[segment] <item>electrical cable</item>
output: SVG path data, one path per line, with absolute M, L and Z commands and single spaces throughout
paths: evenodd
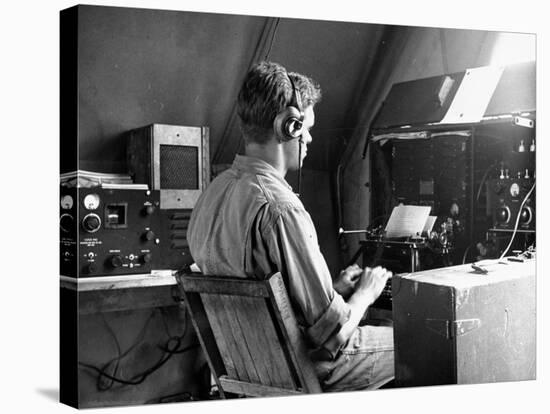
M 467 255 L 469 251 L 473 245 L 474 244 L 470 244 L 465 250 L 462 260 L 462 264 L 465 264 L 466 262 Z
M 200 346 L 198 343 L 191 344 L 179 350 L 182 340 L 186 333 L 188 324 L 186 322 L 183 332 L 180 336 L 173 336 L 169 335 L 169 331 L 165 325 L 166 332 L 169 337 L 164 345 L 157 345 L 163 351 L 163 355 L 159 359 L 154 365 L 142 372 L 134 375 L 128 379 L 121 378 L 116 376 L 116 371 L 118 370 L 119 362 L 141 343 L 148 326 L 156 311 L 153 310 L 131 347 L 121 354 L 118 340 L 109 325 L 110 332 L 115 339 L 119 355 L 109 361 L 100 368 L 92 364 L 79 362 L 79 365 L 89 369 L 98 373 L 98 385 L 104 377 L 112 381 L 108 386 L 98 386 L 98 391 L 105 391 L 112 388 L 114 382 L 126 385 L 137 385 L 142 383 L 151 374 L 163 365 L 174 355 L 183 353 Z M 116 364 L 112 374 L 107 373 L 106 370 L 114 361 Z M 170 346 L 170 344 L 175 341 L 175 346 Z
M 168 338 L 175 336 L 177 336 L 171 333 L 166 320 L 166 313 L 167 313 L 165 308 L 159 308 L 162 318 L 162 320 L 165 332 Z M 181 310 L 183 313 L 183 327 L 182 332 L 178 337 L 182 338 L 184 337 L 186 333 L 188 328 L 187 313 L 186 307 L 182 307 Z
M 302 171 L 302 161 L 301 157 L 302 151 L 302 147 L 303 139 L 301 135 L 299 138 L 299 143 L 298 162 L 298 191 L 297 193 L 299 197 L 301 195 L 301 191 Z
M 336 170 L 336 192 L 337 214 L 337 218 L 338 228 L 343 228 L 343 220 L 342 216 L 343 214 L 342 210 L 341 189 L 341 173 L 342 165 L 338 163 Z
M 128 379 L 118 378 L 105 373 L 99 368 L 91 364 L 79 362 L 79 365 L 95 371 L 99 374 L 113 381 L 126 385 L 138 385 L 144 382 L 147 377 L 164 365 L 175 353 L 182 353 L 194 349 L 200 346 L 200 344 L 193 344 L 178 351 L 169 349 L 164 350 L 162 347 L 158 346 L 165 351 L 164 353 L 154 365 L 142 372 L 134 375 Z M 177 340 L 176 349 L 181 344 L 181 340 Z M 176 337 L 170 339 L 178 339 Z
M 121 347 L 117 337 L 109 324 L 106 319 L 104 314 L 100 313 L 103 322 L 107 330 L 110 334 L 114 341 L 117 349 L 117 357 L 109 361 L 102 367 L 102 371 L 106 372 L 111 363 L 115 360 L 115 365 L 110 375 L 116 376 L 118 369 L 121 356 Z M 102 384 L 103 375 L 98 375 L 96 384 L 96 388 L 100 391 L 106 391 L 112 388 L 114 381 L 112 381 L 106 385 Z
M 506 255 L 512 244 L 516 234 L 519 226 L 519 222 L 523 208 L 524 205 L 534 189 L 536 185 L 536 180 L 524 198 L 518 210 L 517 216 L 514 228 L 514 230 L 509 243 L 505 250 L 503 252 L 499 259 L 499 260 L 503 259 L 505 255 Z
M 110 384 L 106 385 L 102 385 L 101 381 L 105 378 L 110 379 L 109 376 L 116 377 L 116 373 L 118 370 L 119 362 L 141 343 L 150 322 L 153 319 L 155 310 L 153 310 L 138 334 L 132 345 L 126 351 L 122 353 L 118 339 L 110 326 L 107 322 L 103 314 L 102 313 L 103 320 L 109 332 L 113 338 L 117 346 L 118 355 L 105 363 L 101 368 L 93 367 L 100 371 L 97 380 L 97 389 L 100 391 L 106 391 L 112 388 L 114 382 L 112 379 Z M 112 374 L 107 374 L 106 371 L 113 362 L 116 364 Z M 86 366 L 86 365 L 79 363 L 81 365 Z
M 155 310 L 153 310 L 146 321 L 132 345 L 127 350 L 122 353 L 119 341 L 111 327 L 108 323 L 103 314 L 101 314 L 103 321 L 116 344 L 118 355 L 105 363 L 100 369 L 102 372 L 98 377 L 96 386 L 99 391 L 106 391 L 112 388 L 114 384 L 113 381 L 106 385 L 101 384 L 107 377 L 104 375 L 111 364 L 115 363 L 115 367 L 110 375 L 115 377 L 119 366 L 119 362 L 141 343 L 144 337 L 150 322 L 153 319 Z
M 495 167 L 497 165 L 498 161 L 496 161 L 488 167 L 484 173 L 484 176 L 483 174 L 477 193 L 476 198 L 476 202 L 480 200 L 479 199 L 482 189 L 484 183 L 491 169 Z

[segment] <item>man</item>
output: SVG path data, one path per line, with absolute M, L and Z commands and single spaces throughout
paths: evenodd
M 353 266 L 340 273 L 334 283 L 320 250 L 314 226 L 302 203 L 284 178 L 287 172 L 300 169 L 312 138 L 309 131 L 315 123 L 314 106 L 321 97 L 320 89 L 309 77 L 295 73 L 289 73 L 279 64 L 263 61 L 248 72 L 238 96 L 238 112 L 245 144 L 245 155 L 237 155 L 231 168 L 213 180 L 198 201 L 193 211 L 188 230 L 188 239 L 192 256 L 204 274 L 229 275 L 250 278 L 263 278 L 277 271 L 281 271 L 294 310 L 311 349 L 311 356 L 323 389 L 329 391 L 377 388 L 393 378 L 393 333 L 391 327 L 357 326 L 366 310 L 380 294 L 390 274 L 384 268 L 364 269 Z

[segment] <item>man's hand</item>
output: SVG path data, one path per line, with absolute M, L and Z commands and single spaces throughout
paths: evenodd
M 387 281 L 392 275 L 393 273 L 382 267 L 378 266 L 374 268 L 365 268 L 357 284 L 357 292 L 361 292 L 369 296 L 370 305 L 380 296 L 385 286 Z
M 346 300 L 352 295 L 355 290 L 356 284 L 359 280 L 363 271 L 357 264 L 354 264 L 341 271 L 337 278 L 333 283 L 334 289 Z
M 332 336 L 323 346 L 331 352 L 336 350 L 349 339 L 351 335 L 358 325 L 368 307 L 376 300 L 383 290 L 388 279 L 393 274 L 386 269 L 379 266 L 372 269 L 367 267 L 363 270 L 359 266 L 355 265 L 349 267 L 342 271 L 337 279 L 333 284 L 335 289 L 339 293 L 345 298 L 350 310 L 350 316 L 337 334 Z M 352 293 L 350 297 L 346 298 L 345 294 L 349 294 L 350 290 Z

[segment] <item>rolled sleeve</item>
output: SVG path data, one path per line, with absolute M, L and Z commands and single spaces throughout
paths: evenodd
M 313 325 L 306 329 L 306 333 L 307 335 L 315 346 L 322 346 L 333 334 L 337 333 L 349 318 L 350 314 L 350 308 L 339 294 L 335 294 L 327 309 Z
M 269 249 L 273 261 L 286 278 L 288 291 L 299 321 L 310 344 L 315 348 L 321 348 L 332 336 L 337 334 L 350 317 L 350 307 L 338 293 L 334 290 L 329 269 L 319 247 L 316 231 L 309 215 L 301 206 L 292 206 L 279 210 L 275 220 L 270 221 L 270 229 L 261 233 L 269 240 Z M 327 350 L 332 354 L 338 350 Z

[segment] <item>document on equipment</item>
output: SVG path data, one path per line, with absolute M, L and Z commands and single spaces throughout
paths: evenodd
M 386 233 L 386 237 L 390 238 L 405 237 L 420 236 L 427 222 L 430 213 L 431 207 L 427 206 L 401 205 L 394 207 L 385 229 Z
M 440 123 L 475 123 L 481 120 L 485 112 L 503 72 L 504 67 L 500 66 L 489 66 L 487 67 L 475 68 L 467 70 L 462 81 L 446 114 Z
M 422 234 L 424 234 L 429 235 L 431 232 L 435 223 L 437 216 L 433 216 L 429 215 L 427 219 L 423 229 Z

